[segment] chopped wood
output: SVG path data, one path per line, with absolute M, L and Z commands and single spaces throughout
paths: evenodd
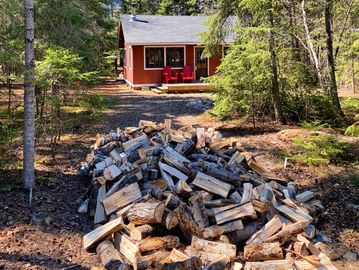
M 211 193 L 219 195 L 225 198 L 227 197 L 232 185 L 229 184 L 219 180 L 215 178 L 200 172 L 198 172 L 195 179 L 194 178 L 193 185 L 194 185 L 203 189 Z
M 177 216 L 175 212 L 170 210 L 166 208 L 165 207 L 164 212 L 162 218 L 161 223 L 167 230 L 171 230 L 172 229 L 178 225 L 178 220 Z
M 166 172 L 172 176 L 176 177 L 177 179 L 186 181 L 188 178 L 187 176 L 180 171 L 175 168 L 172 167 L 164 163 L 160 162 L 158 164 L 161 169 Z
M 283 251 L 281 247 L 279 242 L 275 242 L 271 243 L 252 243 L 244 247 L 244 258 L 249 261 L 257 261 L 276 260 L 282 259 L 284 258 Z
M 212 239 L 218 237 L 223 234 L 227 234 L 227 233 L 235 231 L 239 231 L 243 229 L 243 224 L 241 220 L 236 220 L 236 221 L 225 223 L 227 224 L 221 225 L 214 225 L 207 227 L 203 230 L 203 238 L 208 239 Z
M 106 193 L 106 187 L 107 186 L 103 185 L 99 188 L 97 198 L 97 202 L 95 214 L 94 223 L 95 224 L 101 223 L 107 220 L 107 218 L 104 207 L 103 206 L 102 201 L 105 197 Z
M 137 225 L 148 224 L 152 224 L 161 223 L 162 218 L 164 211 L 165 206 L 164 203 L 160 202 L 148 202 L 144 203 L 137 203 L 132 206 L 129 210 L 127 214 L 127 217 L 130 222 Z
M 111 181 L 115 179 L 120 175 L 121 175 L 122 171 L 115 165 L 110 165 L 110 166 L 105 168 L 103 172 L 103 176 L 107 181 Z
M 140 255 L 137 245 L 126 235 L 119 233 L 115 233 L 114 240 L 113 239 L 114 245 L 126 259 L 126 260 L 130 262 L 135 270 L 137 270 L 138 266 L 138 259 Z
M 253 235 L 246 243 L 247 245 L 251 243 L 261 243 L 265 241 L 270 237 L 273 235 L 282 228 L 283 225 L 279 217 L 278 216 L 274 216 L 270 221 L 265 224 L 263 228 L 262 228 L 254 234 Z
M 253 192 L 253 185 L 250 183 L 244 183 L 243 186 L 243 191 L 242 198 L 240 204 L 244 204 L 251 201 L 252 200 Z
M 249 203 L 242 205 L 217 214 L 215 214 L 216 224 L 220 224 L 237 219 L 247 217 L 256 218 L 256 213 L 252 204 L 253 203 Z
M 83 248 L 87 250 L 97 243 L 99 241 L 103 239 L 107 236 L 117 231 L 122 229 L 123 225 L 123 221 L 121 217 L 120 217 L 101 226 L 85 235 L 83 238 Z
M 255 161 L 253 154 L 239 151 L 243 147 L 231 139 L 222 140 L 222 135 L 213 128 L 207 128 L 187 126 L 176 130 L 172 125 L 172 120 L 167 119 L 164 124 L 142 119 L 136 127 L 131 127 L 104 135 L 97 136 L 96 143 L 81 165 L 80 173 L 89 179 L 90 187 L 87 193 L 79 199 L 77 203 L 86 202 L 81 208 L 81 212 L 93 216 L 96 229 L 84 236 L 84 248 L 88 249 L 98 244 L 97 253 L 106 269 L 129 270 L 129 266 L 135 270 L 155 269 L 160 270 L 199 270 L 203 267 L 207 270 L 242 269 L 243 265 L 237 260 L 246 259 L 245 269 L 293 269 L 294 265 L 298 269 L 322 269 L 323 265 L 329 269 L 335 269 L 329 259 L 320 254 L 323 252 L 310 241 L 315 235 L 315 227 L 311 224 L 325 210 L 320 201 L 314 199 L 314 192 L 306 191 L 297 195 L 295 184 L 272 174 Z
M 192 237 L 191 247 L 196 250 L 201 251 L 212 253 L 218 253 L 216 254 L 226 255 L 232 258 L 236 256 L 236 252 L 237 250 L 235 245 L 229 244 L 220 243 L 201 239 L 195 236 Z
M 297 195 L 296 196 L 295 198 L 298 202 L 302 203 L 306 202 L 314 198 L 315 196 L 314 192 L 308 191 L 304 191 L 306 192 L 301 193 Z
M 133 228 L 130 232 L 130 238 L 133 240 L 138 241 L 143 239 L 151 235 L 153 231 L 153 227 L 147 224 Z
M 180 243 L 179 239 L 177 236 L 167 235 L 168 236 L 160 237 L 149 237 L 137 242 L 137 245 L 140 253 L 156 250 L 162 249 L 162 248 L 170 250 L 170 249 L 178 247 Z
M 140 189 L 138 183 L 134 183 L 130 185 L 121 189 L 110 196 L 105 198 L 102 202 L 104 206 L 107 215 L 108 215 L 129 204 L 141 198 L 142 197 Z
M 245 267 L 244 265 L 244 270 L 295 270 L 295 268 L 294 268 L 289 260 L 269 260 L 271 261 L 255 262 L 246 262 Z
M 100 258 L 101 262 L 107 270 L 108 269 L 115 269 L 130 270 L 130 266 L 123 262 L 123 261 L 119 252 L 114 246 L 112 242 L 108 239 L 102 242 L 97 246 L 96 251 L 96 252 Z
M 185 193 L 189 193 L 193 191 L 191 187 L 189 186 L 185 180 L 179 180 L 176 184 L 174 188 L 174 190 L 176 193 L 176 194 L 180 195 Z
M 209 221 L 205 211 L 205 209 L 202 198 L 200 196 L 196 195 L 193 196 L 188 199 L 192 206 L 192 214 L 195 221 L 200 227 L 205 227 L 209 226 Z

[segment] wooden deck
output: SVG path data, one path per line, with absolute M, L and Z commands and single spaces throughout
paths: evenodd
M 175 84 L 162 84 L 162 86 L 158 87 L 155 89 L 150 89 L 157 93 L 162 93 L 181 92 L 197 92 L 215 90 L 214 85 L 207 83 L 179 83 Z

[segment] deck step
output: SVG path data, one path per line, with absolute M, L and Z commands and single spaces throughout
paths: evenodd
M 162 94 L 165 93 L 165 92 L 157 88 L 150 88 L 150 90 L 158 94 Z

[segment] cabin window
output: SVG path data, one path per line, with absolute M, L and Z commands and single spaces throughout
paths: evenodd
M 147 47 L 146 49 L 145 47 L 145 67 L 148 68 L 163 68 L 164 66 L 164 48 Z
M 182 47 L 170 47 L 166 48 L 166 65 L 172 67 L 183 67 L 184 65 L 184 48 Z

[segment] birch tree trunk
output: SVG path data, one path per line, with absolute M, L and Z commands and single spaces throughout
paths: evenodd
M 273 29 L 274 27 L 274 22 L 273 13 L 270 11 L 269 17 L 271 29 L 269 33 L 269 40 L 270 62 L 271 69 L 272 85 L 272 91 L 271 91 L 274 108 L 276 121 L 282 123 L 280 124 L 285 124 L 286 122 L 284 117 L 283 112 L 280 95 L 279 92 L 278 73 L 276 60 L 276 56 L 274 46 L 275 48 L 275 42 Z
M 34 161 L 35 150 L 34 127 L 35 118 L 34 111 L 34 106 L 35 70 L 34 44 L 34 5 L 33 0 L 24 0 L 25 29 L 25 56 L 24 79 L 24 124 L 23 147 L 23 175 L 25 188 L 32 190 L 35 184 Z M 31 195 L 30 200 L 31 202 Z
M 333 42 L 331 25 L 331 21 L 333 2 L 332 0 L 326 0 L 325 11 L 325 20 L 326 38 L 327 56 L 329 72 L 329 91 L 332 101 L 334 108 L 337 112 L 337 113 L 343 117 L 344 117 L 344 114 L 341 108 L 341 107 L 338 94 L 336 81 L 335 66 L 333 48 Z
M 324 90 L 322 77 L 320 69 L 320 64 L 318 56 L 316 52 L 315 51 L 314 47 L 310 33 L 307 21 L 307 17 L 305 9 L 305 0 L 302 0 L 301 5 L 303 22 L 305 33 L 308 45 L 308 47 L 310 54 L 310 58 L 316 70 L 319 83 L 321 88 Z

